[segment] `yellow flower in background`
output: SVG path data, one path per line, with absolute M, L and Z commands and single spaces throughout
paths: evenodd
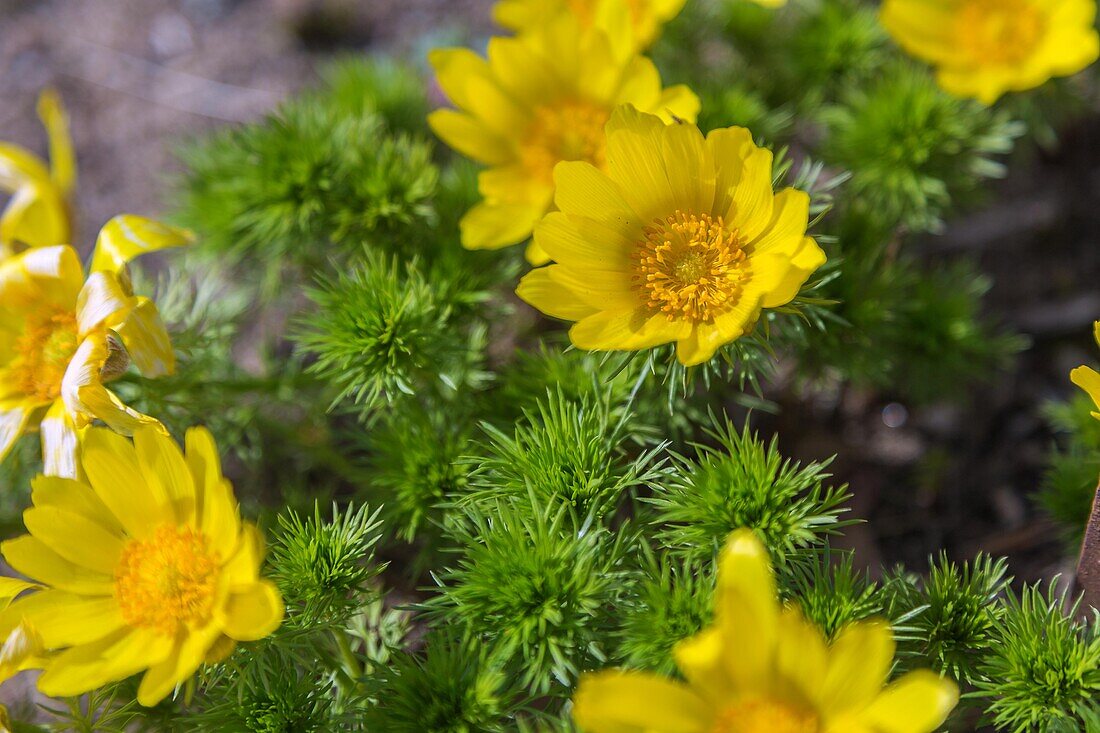
M 635 50 L 645 50 L 657 39 L 663 25 L 681 12 L 686 0 L 499 0 L 493 8 L 493 19 L 502 26 L 511 30 L 522 32 L 542 27 L 562 13 L 572 13 L 584 29 L 595 27 L 611 30 L 613 36 L 620 36 L 614 30 L 630 27 L 632 38 L 628 48 Z
M 882 23 L 898 43 L 909 53 L 936 66 L 938 82 L 943 89 L 956 96 L 975 98 L 990 105 L 1007 92 L 1027 90 L 1041 85 L 1051 78 L 1074 74 L 1093 63 L 1100 53 L 1100 39 L 1094 26 L 1097 8 L 1095 0 L 885 0 L 881 10 Z
M 436 110 L 428 119 L 436 134 L 458 152 L 490 167 L 479 176 L 479 190 L 484 200 L 467 213 L 461 223 L 461 243 L 470 249 L 493 249 L 519 243 L 530 237 L 535 222 L 552 207 L 554 192 L 554 166 L 561 161 L 586 161 L 602 168 L 606 165 L 604 127 L 614 107 L 628 102 L 669 122 L 674 118 L 695 120 L 700 100 L 684 85 L 663 89 L 657 70 L 649 59 L 634 54 L 622 60 L 614 55 L 608 35 L 596 30 L 582 33 L 574 17 L 564 14 L 542 27 L 515 38 L 493 38 L 489 43 L 487 61 L 466 48 L 437 50 L 429 55 L 440 85 L 458 109 Z M 536 264 L 546 262 L 546 255 L 535 248 L 528 251 L 529 259 Z
M 1090 414 L 1100 421 L 1100 373 L 1089 367 L 1081 366 L 1071 371 L 1071 379 L 1073 383 L 1083 389 L 1092 399 L 1097 407 L 1097 411 Z M 1100 320 L 1094 324 L 1094 337 L 1100 346 Z
M 587 350 L 637 350 L 677 341 L 677 356 L 685 366 L 709 360 L 719 347 L 751 331 L 762 310 L 791 302 L 812 272 L 825 262 L 825 253 L 807 233 L 810 196 L 790 188 L 773 194 L 772 152 L 756 146 L 746 128 L 715 129 L 705 138 L 693 124 L 666 125 L 659 119 L 627 107 L 616 110 L 607 127 L 606 173 L 585 162 L 561 163 L 555 171 L 557 212 L 549 213 L 535 229 L 535 242 L 556 264 L 529 272 L 516 292 L 524 300 L 548 315 L 577 322 L 569 331 L 572 344 Z
M 817 628 L 809 624 L 795 608 L 781 608 L 766 550 L 749 529 L 733 533 L 720 559 L 714 626 L 679 644 L 674 654 L 686 684 L 643 672 L 604 671 L 582 677 L 574 699 L 574 718 L 586 733 L 931 733 L 942 724 L 958 700 L 957 686 L 928 671 L 911 672 L 885 687 L 892 664 L 895 647 L 889 625 L 875 621 L 851 624 L 828 646 Z
M 123 405 L 103 384 L 123 372 L 131 360 L 147 378 L 171 374 L 176 364 L 170 340 L 152 300 L 132 294 L 125 263 L 142 253 L 186 244 L 190 234 L 140 217 L 125 215 L 112 219 L 99 234 L 89 273 L 85 276 L 75 250 L 65 245 L 29 249 L 0 263 L 0 462 L 24 432 L 40 428 L 46 474 L 76 478 L 78 432 L 97 418 L 126 435 L 138 426 L 157 422 Z
M 10 195 L 10 200 L 0 216 L 0 260 L 12 255 L 18 247 L 39 247 L 71 243 L 71 218 L 69 198 L 76 181 L 76 165 L 66 116 L 58 96 L 48 89 L 39 96 L 38 113 L 49 137 L 50 153 L 50 166 L 26 150 L 12 144 L 0 142 L 0 190 Z
M 0 614 L 0 636 L 25 623 L 38 631 L 45 653 L 38 688 L 49 696 L 74 696 L 144 671 L 137 696 L 141 705 L 155 705 L 205 662 L 221 661 L 239 641 L 255 640 L 271 634 L 282 622 L 283 604 L 275 585 L 258 577 L 265 546 L 257 528 L 241 519 L 231 485 L 223 476 L 215 442 L 206 429 L 188 430 L 183 453 L 172 438 L 150 425 L 134 430 L 133 442 L 104 428 L 91 428 L 84 434 L 81 459 L 85 481 L 42 476 L 33 483 L 32 507 L 23 513 L 29 534 L 0 544 L 0 553 L 14 569 L 44 586 L 21 596 Z

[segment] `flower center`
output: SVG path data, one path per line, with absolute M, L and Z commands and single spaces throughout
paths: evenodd
M 605 136 L 604 127 L 609 118 L 609 111 L 605 108 L 581 101 L 569 101 L 562 103 L 538 108 L 529 129 L 521 153 L 524 166 L 535 175 L 552 184 L 553 167 L 560 161 L 585 161 L 603 169 L 605 162 Z
M 597 4 L 596 0 L 567 0 L 567 3 L 573 15 L 579 19 L 584 27 L 591 25 L 594 19 L 595 8 Z M 643 4 L 646 0 L 626 0 L 626 4 L 629 10 L 632 20 L 636 25 L 643 16 Z
M 1031 55 L 1039 43 L 1045 30 L 1045 18 L 1032 0 L 968 0 L 960 9 L 956 23 L 956 33 L 959 44 L 974 60 L 988 64 L 1012 64 L 1021 62 Z
M 672 216 L 656 220 L 644 230 L 645 236 L 634 252 L 634 283 L 642 292 L 650 308 L 666 313 L 669 319 L 683 318 L 695 322 L 711 322 L 725 307 L 735 304 L 751 274 L 750 265 L 736 229 L 728 228 L 722 217 L 714 218 L 707 214 L 687 214 L 677 210 Z
M 745 700 L 724 711 L 717 718 L 711 733 L 818 733 L 820 729 L 818 718 L 813 714 L 781 702 L 764 698 Z
M 131 626 L 151 628 L 166 634 L 174 634 L 179 625 L 203 621 L 210 613 L 218 577 L 218 563 L 208 547 L 206 537 L 199 531 L 190 527 L 180 528 L 163 524 L 148 540 L 131 540 L 125 548 L 115 574 L 115 594 L 124 620 Z
M 60 396 L 62 379 L 79 344 L 76 318 L 73 312 L 54 309 L 45 312 L 27 316 L 23 332 L 14 342 L 14 357 L 8 366 L 8 376 L 16 387 L 17 392 L 36 402 L 49 402 Z

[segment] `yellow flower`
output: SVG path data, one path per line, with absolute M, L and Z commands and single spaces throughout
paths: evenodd
M 893 661 L 894 645 L 889 625 L 879 622 L 858 622 L 842 630 L 831 647 L 795 608 L 780 608 L 765 548 L 748 529 L 733 533 L 720 561 L 715 625 L 680 644 L 674 652 L 686 684 L 646 673 L 613 670 L 583 676 L 574 699 L 574 718 L 587 733 L 929 733 L 941 724 L 958 700 L 957 686 L 928 671 L 910 672 L 884 688 Z
M 48 90 L 39 96 L 38 113 L 49 137 L 51 162 L 49 166 L 28 151 L 15 145 L 0 142 L 0 189 L 12 197 L 0 217 L 0 261 L 13 254 L 17 245 L 24 247 L 51 246 L 70 242 L 71 230 L 69 197 L 76 180 L 76 165 L 66 115 L 56 94 Z
M 536 227 L 534 242 L 557 263 L 528 273 L 516 291 L 522 299 L 551 316 L 578 322 L 569 331 L 574 346 L 592 350 L 636 350 L 676 341 L 678 359 L 687 366 L 707 361 L 719 347 L 751 331 L 762 309 L 788 304 L 812 272 L 825 262 L 825 254 L 807 235 L 809 195 L 793 189 L 772 193 L 772 153 L 755 145 L 749 132 L 741 127 L 715 130 L 705 138 L 693 124 L 666 125 L 657 118 L 626 107 L 616 110 L 607 127 L 606 173 L 585 162 L 560 163 L 555 171 L 557 211 L 547 215 Z
M 990 105 L 1006 92 L 1027 90 L 1039 86 L 1051 78 L 1074 74 L 1094 62 L 1100 52 L 1100 39 L 1094 27 L 1096 0 L 885 0 L 881 10 L 882 23 L 899 44 L 908 52 L 935 65 L 940 86 L 952 95 L 975 98 Z
M 274 585 L 258 576 L 264 552 L 263 540 L 255 526 L 241 520 L 230 483 L 223 477 L 215 442 L 206 429 L 192 429 L 186 434 L 186 456 L 173 439 L 151 425 L 134 430 L 133 442 L 105 428 L 90 428 L 83 437 L 81 460 L 86 481 L 41 476 L 33 483 L 32 506 L 22 515 L 29 534 L 0 544 L 2 556 L 18 572 L 41 583 L 45 588 L 22 595 L 0 615 L 0 635 L 25 622 L 38 630 L 46 654 L 38 688 L 49 696 L 74 696 L 144 671 L 138 692 L 139 703 L 154 706 L 203 663 L 223 659 L 238 641 L 256 640 L 272 633 L 281 622 L 284 606 Z
M 552 206 L 554 191 L 553 169 L 559 161 L 586 161 L 602 168 L 605 164 L 604 126 L 615 107 L 626 102 L 661 115 L 668 122 L 674 117 L 694 120 L 699 108 L 698 98 L 683 85 L 664 90 L 652 61 L 640 56 L 616 57 L 606 33 L 596 30 L 582 33 L 572 15 L 562 15 L 540 28 L 516 38 L 493 38 L 489 43 L 487 61 L 467 49 L 436 50 L 429 56 L 441 86 L 458 109 L 436 110 L 428 120 L 437 135 L 460 153 L 491 167 L 479 176 L 479 189 L 484 201 L 468 212 L 461 222 L 462 245 L 472 249 L 495 249 L 527 240 L 536 221 Z M 536 263 L 546 262 L 545 253 L 529 250 L 529 258 Z
M 114 218 L 101 230 L 88 274 L 85 278 L 76 251 L 65 245 L 29 249 L 0 263 L 0 462 L 23 432 L 40 428 L 46 474 L 77 478 L 76 452 L 79 432 L 97 418 L 123 434 L 156 421 L 127 407 L 103 385 L 133 362 L 144 376 L 154 377 L 172 373 L 176 364 L 169 337 L 152 300 L 132 294 L 124 264 L 141 253 L 187 243 L 189 234 L 140 217 L 124 215 Z
M 1073 383 L 1083 389 L 1093 400 L 1097 407 L 1097 411 L 1091 413 L 1093 417 L 1100 420 L 1100 373 L 1086 366 L 1082 366 L 1073 370 L 1070 375 Z M 1094 324 L 1094 335 L 1098 345 L 1100 345 L 1100 320 Z
M 630 47 L 635 50 L 643 50 L 651 45 L 659 35 L 662 25 L 675 17 L 682 9 L 686 0 L 499 0 L 494 7 L 493 16 L 497 23 L 512 30 L 521 32 L 542 27 L 562 13 L 572 13 L 585 29 L 596 27 L 607 29 L 630 27 L 633 38 Z

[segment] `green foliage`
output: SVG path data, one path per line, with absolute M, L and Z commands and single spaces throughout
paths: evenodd
M 895 609 L 910 609 L 916 611 L 911 622 L 914 632 L 902 646 L 901 653 L 907 657 L 906 666 L 918 667 L 928 666 L 955 679 L 969 681 L 978 678 L 977 665 L 996 641 L 996 625 L 1002 614 L 999 598 L 1006 592 L 1011 579 L 1007 574 L 1007 561 L 979 554 L 972 562 L 953 563 L 942 553 L 932 564 L 926 579 L 921 582 L 906 583 L 897 578 L 886 586 L 892 591 L 891 606 Z
M 319 505 L 315 505 L 313 517 L 304 519 L 292 510 L 280 516 L 280 530 L 271 549 L 271 562 L 276 580 L 288 606 L 288 623 L 305 628 L 343 623 L 364 604 L 364 599 L 370 592 L 368 584 L 382 569 L 372 563 L 373 549 L 379 538 L 378 510 L 372 513 L 366 505 L 356 509 L 350 506 L 342 510 L 334 507 L 331 521 L 322 520 Z
M 792 564 L 787 582 L 792 597 L 802 610 L 806 618 L 818 626 L 829 640 L 835 638 L 838 632 L 850 623 L 887 615 L 879 588 L 870 578 L 867 571 L 855 571 L 853 555 L 849 552 L 835 552 L 826 547 L 820 552 L 808 556 L 805 561 Z
M 707 432 L 717 446 L 697 445 L 694 460 L 677 454 L 670 474 L 656 485 L 650 503 L 654 510 L 653 521 L 661 527 L 656 534 L 657 540 L 677 554 L 698 561 L 711 560 L 731 532 L 740 527 L 753 527 L 780 563 L 803 548 L 818 543 L 847 524 L 839 518 L 846 510 L 842 505 L 849 496 L 846 487 L 826 487 L 828 462 L 812 462 L 804 466 L 781 456 L 776 438 L 767 443 L 746 428 L 739 432 L 728 419 Z
M 1076 550 L 1082 540 L 1100 478 L 1100 422 L 1090 416 L 1095 407 L 1087 394 L 1078 391 L 1069 402 L 1049 404 L 1046 409 L 1047 420 L 1062 436 L 1061 444 L 1052 449 L 1040 489 L 1036 498 L 1044 510 L 1060 524 L 1070 549 Z
M 382 512 L 388 529 L 407 542 L 428 534 L 442 522 L 440 506 L 448 496 L 465 494 L 469 483 L 468 469 L 458 463 L 469 451 L 472 430 L 465 421 L 450 414 L 427 410 L 413 402 L 389 414 L 375 425 L 366 438 L 371 452 L 369 493 L 385 503 Z
M 317 309 L 305 318 L 296 338 L 299 348 L 316 357 L 309 370 L 332 384 L 338 394 L 336 401 L 350 400 L 364 416 L 382 405 L 390 405 L 421 390 L 450 391 L 481 380 L 481 372 L 476 367 L 485 336 L 481 332 L 464 330 L 455 320 L 454 304 L 463 298 L 427 278 L 415 260 L 402 265 L 395 259 L 387 261 L 382 255 L 368 251 L 360 264 L 349 272 L 324 279 L 307 294 Z
M 1100 618 L 1093 614 L 1090 624 L 1076 620 L 1077 604 L 1068 609 L 1064 595 L 1056 594 L 1053 587 L 1044 592 L 1036 585 L 1025 588 L 1019 598 L 1011 595 L 1006 602 L 1003 617 L 996 623 L 993 642 L 980 670 L 983 677 L 975 682 L 978 697 L 988 700 L 987 710 L 997 728 L 1014 733 L 1064 733 L 1100 730 Z
M 376 57 L 365 59 L 355 56 L 349 56 L 332 63 L 320 71 L 326 87 L 324 94 L 327 103 L 349 114 L 374 113 L 381 117 L 389 130 L 427 132 L 426 118 L 430 108 L 425 93 L 425 81 L 415 68 L 401 61 L 387 57 Z
M 369 730 L 399 733 L 502 733 L 511 729 L 507 722 L 507 715 L 516 704 L 517 691 L 510 686 L 509 677 L 483 646 L 436 634 L 429 637 L 424 654 L 404 653 L 395 658 L 375 684 L 372 696 L 376 701 L 367 715 L 366 725 Z
M 525 411 L 523 420 L 511 435 L 487 423 L 481 426 L 489 440 L 482 454 L 465 462 L 470 484 L 469 492 L 458 501 L 524 500 L 533 499 L 544 507 L 564 503 L 583 515 L 602 515 L 614 509 L 625 493 L 659 476 L 653 466 L 655 450 L 624 460 L 627 421 L 625 415 L 616 420 L 607 402 L 583 397 L 579 400 L 566 399 L 560 391 L 550 391 L 534 410 Z
M 437 186 L 438 172 L 431 161 L 431 147 L 403 133 L 389 134 L 381 117 L 363 105 L 352 104 L 358 75 L 372 72 L 346 65 L 331 74 L 336 88 L 306 95 L 287 103 L 263 122 L 225 131 L 186 149 L 182 156 L 187 169 L 179 219 L 201 233 L 198 247 L 214 257 L 266 262 L 273 278 L 290 263 L 301 263 L 312 269 L 330 257 L 351 253 L 367 237 L 399 234 L 406 226 L 434 215 L 429 201 Z
M 555 689 L 559 694 L 574 683 L 580 670 L 603 659 L 608 614 L 622 588 L 625 537 L 630 533 L 620 530 L 613 535 L 590 522 L 578 522 L 565 505 L 541 507 L 534 495 L 528 502 L 499 501 L 490 506 L 472 504 L 453 525 L 450 537 L 463 554 L 456 564 L 439 574 L 439 595 L 426 604 L 436 625 L 460 619 L 474 637 L 495 646 L 498 657 L 510 663 L 509 674 L 516 676 L 524 687 L 542 695 Z
M 960 101 L 942 92 L 928 75 L 903 64 L 889 65 L 879 80 L 869 87 L 851 87 L 843 103 L 821 112 L 828 131 L 823 154 L 826 160 L 851 171 L 850 201 L 888 222 L 899 223 L 913 230 L 937 230 L 942 226 L 942 215 L 952 202 L 974 189 L 982 178 L 1003 176 L 1004 168 L 991 157 L 1012 151 L 1012 141 L 1023 129 L 977 103 Z
M 623 614 L 618 633 L 619 641 L 617 653 L 625 666 L 652 670 L 663 675 L 673 675 L 677 672 L 672 652 L 677 643 L 696 634 L 713 620 L 714 571 L 710 565 L 674 559 L 664 555 L 658 557 L 646 550 L 639 576 L 631 585 L 631 595 L 623 601 Z

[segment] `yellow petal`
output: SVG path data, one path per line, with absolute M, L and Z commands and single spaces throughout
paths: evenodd
M 810 196 L 806 193 L 792 188 L 787 188 L 775 195 L 773 202 L 772 216 L 766 227 L 746 248 L 751 253 L 764 253 L 775 252 L 784 253 L 793 252 L 804 238 L 809 221 Z
M 579 348 L 590 350 L 640 350 L 667 343 L 685 337 L 690 331 L 691 325 L 683 321 L 670 321 L 664 313 L 653 315 L 648 309 L 640 308 L 634 310 L 602 311 L 582 319 L 571 328 L 569 333 L 572 343 Z
M 32 503 L 37 507 L 49 506 L 88 517 L 113 533 L 122 535 L 122 526 L 112 512 L 88 485 L 80 481 L 52 476 L 38 476 L 32 482 Z
M 91 272 L 117 272 L 126 264 L 142 254 L 185 245 L 192 241 L 193 235 L 188 231 L 173 227 L 136 215 L 125 214 L 113 217 L 99 232 L 91 264 Z
M 93 643 L 74 647 L 60 654 L 52 660 L 38 682 L 39 690 L 52 697 L 66 697 L 75 696 L 104 685 L 109 682 L 121 680 L 162 660 L 173 651 L 173 637 L 142 629 L 125 629 Z
M 610 226 L 630 226 L 640 230 L 643 224 L 628 203 L 620 186 L 592 165 L 584 162 L 566 161 L 555 165 L 554 176 L 556 186 L 555 201 L 558 208 L 567 214 L 587 217 Z
M 137 698 L 140 704 L 148 707 L 156 705 L 168 695 L 179 684 L 189 679 L 203 662 L 209 650 L 217 641 L 221 632 L 214 623 L 199 630 L 193 630 L 179 643 L 174 647 L 169 655 L 157 664 L 151 665 L 148 671 L 143 677 L 138 689 Z
M 884 622 L 869 621 L 849 625 L 839 635 L 830 649 L 827 672 L 818 680 L 823 707 L 829 714 L 838 714 L 861 709 L 873 701 L 883 688 L 892 665 L 895 647 L 890 626 Z
M 155 419 L 140 413 L 123 404 L 120 399 L 102 384 L 101 372 L 108 358 L 108 343 L 105 335 L 101 332 L 92 334 L 81 343 L 73 357 L 62 381 L 62 395 L 67 413 L 79 428 L 85 428 L 95 418 L 101 420 L 114 430 L 126 435 L 143 426 L 154 426 L 163 431 L 163 426 Z
M 80 442 L 83 429 L 78 428 L 62 400 L 56 400 L 50 407 L 39 425 L 45 474 L 67 478 L 80 479 L 83 473 L 79 461 Z
M 557 265 L 549 269 L 550 277 L 565 286 L 578 297 L 593 307 L 602 310 L 632 310 L 639 307 L 643 300 L 633 283 L 631 273 L 623 270 L 599 270 L 591 268 L 576 268 L 566 265 Z
M 31 507 L 23 513 L 24 522 L 31 535 L 40 540 L 65 559 L 80 566 L 99 573 L 112 574 L 116 568 L 123 549 L 124 543 L 120 536 L 85 516 L 51 507 Z
M 701 102 L 698 96 L 686 85 L 676 85 L 665 89 L 662 93 L 655 112 L 661 116 L 667 123 L 679 120 L 691 123 L 696 122 L 698 114 L 701 108 Z
M 596 313 L 597 309 L 589 305 L 572 292 L 569 288 L 553 279 L 549 271 L 554 265 L 533 270 L 522 278 L 515 292 L 523 300 L 547 315 L 565 320 L 576 321 Z
M 494 76 L 509 93 L 533 107 L 544 104 L 550 99 L 561 98 L 567 90 L 555 67 L 530 44 L 521 39 L 496 36 L 488 41 L 488 59 Z
M 133 444 L 124 437 L 104 428 L 90 428 L 83 441 L 82 464 L 92 487 L 104 503 L 118 519 L 130 537 L 144 540 L 158 525 L 175 520 L 169 497 L 163 493 L 161 484 L 150 485 L 142 473 Z
M 25 430 L 29 416 L 28 411 L 23 407 L 0 408 L 0 462 L 2 462 Z
M 67 246 L 53 246 L 31 249 L 0 263 L 0 307 L 18 311 L 30 307 L 47 303 L 66 310 L 74 307 L 84 279 L 80 262 L 75 250 Z
M 697 212 L 711 212 L 714 200 L 716 185 L 716 176 L 713 155 L 695 124 L 677 123 L 664 128 L 661 135 L 662 155 L 665 161 L 670 187 L 677 193 L 679 209 Z
M 720 709 L 735 697 L 737 691 L 733 681 L 728 673 L 725 661 L 726 654 L 735 653 L 725 647 L 720 629 L 713 627 L 704 630 L 692 637 L 679 642 L 673 650 L 677 666 L 695 691 L 704 697 L 714 707 Z
M 883 26 L 903 48 L 914 55 L 927 61 L 939 63 L 957 63 L 962 59 L 961 50 L 950 31 L 956 25 L 952 5 L 945 3 L 931 3 L 924 0 L 885 0 L 880 11 L 880 20 Z
M 67 560 L 56 553 L 40 540 L 29 535 L 25 535 L 0 544 L 0 551 L 8 563 L 19 573 L 55 588 L 73 593 L 84 595 L 112 595 L 114 586 L 113 576 L 94 571 Z
M 438 137 L 458 152 L 474 160 L 491 166 L 506 165 L 515 159 L 513 147 L 509 141 L 487 128 L 484 124 L 468 114 L 448 109 L 433 111 L 428 117 L 428 124 Z
M 113 272 L 95 272 L 90 275 L 79 295 L 77 305 L 77 317 L 80 336 L 84 337 L 105 323 L 112 327 L 121 321 L 129 312 L 135 300 L 124 288 Z
M 642 236 L 640 230 L 632 240 L 629 228 L 618 227 L 581 216 L 568 216 L 561 212 L 550 212 L 535 227 L 534 236 L 536 243 L 556 262 L 581 270 L 587 268 L 625 271 L 630 265 L 630 254 Z
M 712 727 L 712 713 L 704 701 L 684 685 L 646 673 L 617 671 L 606 671 L 582 676 L 574 697 L 573 717 L 582 729 L 591 733 L 704 733 Z
M 775 197 L 772 190 L 773 156 L 769 150 L 751 146 L 742 149 L 743 159 L 741 163 L 740 175 L 730 190 L 731 204 L 725 218 L 733 227 L 737 228 L 745 241 L 754 242 L 767 228 L 771 222 Z M 719 169 L 719 179 L 723 181 L 728 180 L 721 173 L 723 162 L 716 153 L 715 164 Z
M 273 584 L 267 581 L 260 581 L 255 583 L 233 589 L 228 597 L 225 609 L 224 633 L 237 641 L 254 641 L 268 636 L 278 628 L 282 621 L 284 613 L 284 607 L 280 594 Z
M 20 243 L 32 248 L 54 246 L 70 242 L 71 236 L 68 207 L 58 190 L 50 183 L 26 183 L 13 191 L 7 206 L 0 217 L 0 243 L 9 247 L 13 244 Z
M 0 577 L 0 612 L 9 607 L 13 600 L 21 594 L 29 590 L 36 590 L 40 588 L 38 584 L 14 578 L 6 577 Z
M 483 202 L 470 210 L 462 219 L 460 223 L 462 245 L 468 249 L 497 249 L 519 243 L 530 236 L 535 223 L 545 210 L 528 204 L 498 204 Z
M 439 87 L 456 106 L 464 108 L 471 102 L 467 86 L 467 81 L 475 76 L 483 78 L 490 75 L 487 62 L 471 50 L 464 48 L 442 48 L 432 50 L 428 55 L 428 60 L 434 71 Z
M 858 718 L 877 733 L 930 733 L 938 729 L 958 702 L 958 689 L 955 684 L 929 671 L 915 671 L 905 675 L 885 689 Z
M 175 508 L 178 521 L 188 524 L 195 520 L 196 502 L 195 484 L 183 454 L 175 440 L 156 426 L 142 426 L 134 431 L 133 439 L 138 463 L 147 485 L 152 488 L 155 495 L 164 495 Z
M 665 125 L 658 117 L 641 113 L 629 105 L 616 109 L 607 125 L 607 168 L 609 177 L 618 184 L 624 198 L 641 221 L 646 223 L 671 214 L 681 206 L 681 192 L 673 190 L 662 148 Z M 584 211 L 571 212 L 559 203 L 559 207 L 568 212 L 584 214 Z M 559 199 L 563 183 L 559 182 Z
M 154 378 L 174 373 L 176 364 L 175 355 L 168 332 L 154 303 L 148 298 L 138 296 L 122 323 L 112 327 L 122 340 L 130 357 L 142 375 L 148 378 Z
M 69 194 L 75 186 L 77 173 L 75 155 L 69 128 L 68 118 L 58 94 L 53 89 L 45 89 L 39 96 L 37 108 L 38 115 L 49 137 L 51 177 L 63 194 Z
M 238 505 L 233 495 L 232 487 L 229 481 L 223 478 L 212 485 L 207 486 L 204 498 L 203 511 L 200 518 L 203 531 L 210 539 L 212 548 L 223 558 L 230 558 L 237 549 L 241 527 Z
M 1072 382 L 1085 391 L 1092 399 L 1097 406 L 1098 412 L 1092 413 L 1095 418 L 1100 419 L 1100 373 L 1086 366 L 1081 366 L 1071 371 L 1070 377 Z
M 47 648 L 54 649 L 92 643 L 118 631 L 124 624 L 116 598 L 109 596 L 85 597 L 64 591 L 49 589 L 24 596 L 12 606 L 12 614 L 20 615 L 36 628 Z
M 776 645 L 779 610 L 775 580 L 772 572 L 767 550 L 751 530 L 741 529 L 732 534 L 720 556 L 715 614 L 717 624 L 722 631 L 725 648 L 737 651 L 727 656 L 726 660 L 728 672 L 740 691 L 758 689 L 767 683 L 771 673 L 771 663 Z
M 801 701 L 808 703 L 815 710 L 822 709 L 826 691 L 822 688 L 822 681 L 825 677 L 828 657 L 825 641 L 821 632 L 804 618 L 798 609 L 788 607 L 780 614 L 777 638 L 775 669 L 778 679 L 782 680 L 784 686 L 793 686 L 787 691 Z

